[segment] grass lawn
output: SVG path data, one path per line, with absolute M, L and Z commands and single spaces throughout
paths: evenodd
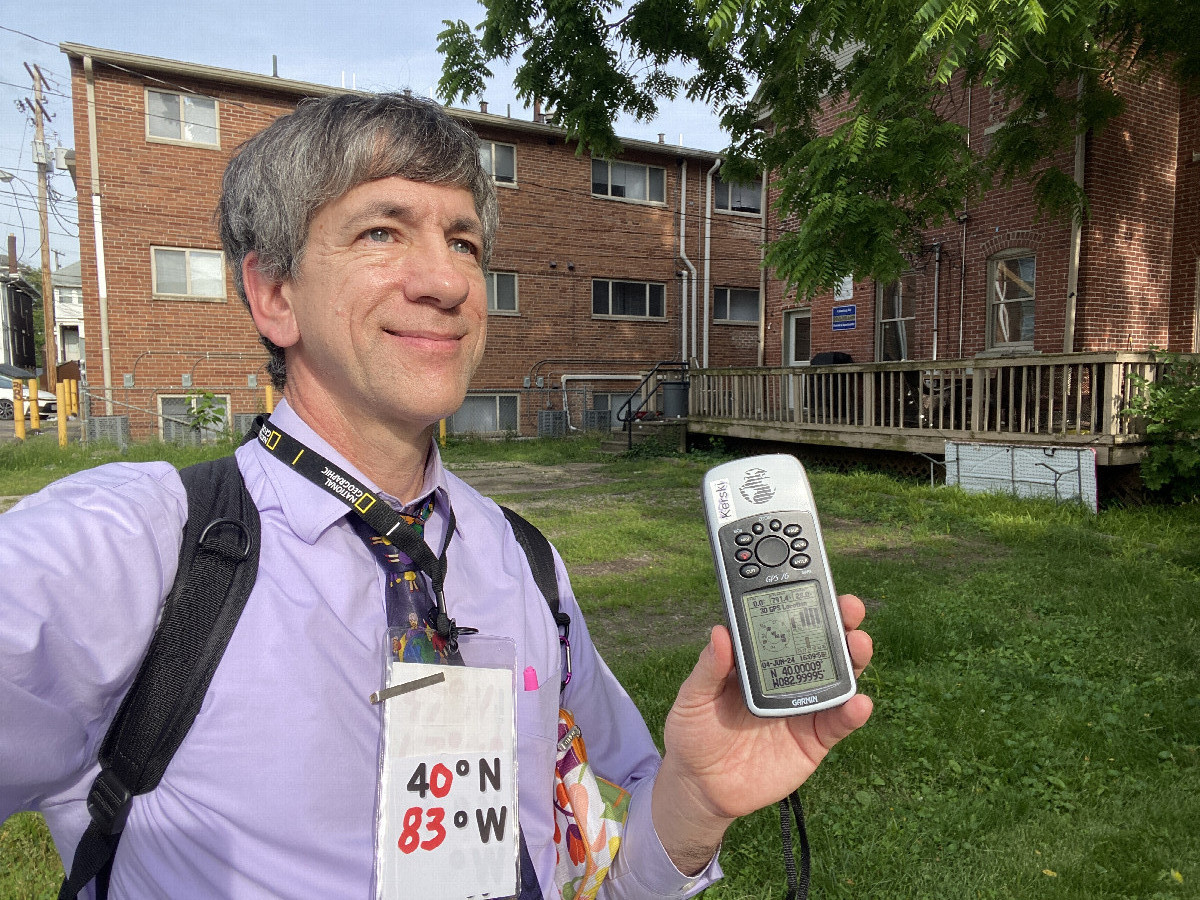
M 839 589 L 865 598 L 877 656 L 861 682 L 877 705 L 871 724 L 841 745 L 802 791 L 813 850 L 813 898 L 1078 898 L 1200 898 L 1200 506 L 1109 508 L 1095 516 L 1077 507 L 977 496 L 869 473 L 839 474 L 810 471 Z M 498 466 L 514 456 L 547 467 L 587 459 L 589 476 L 557 489 L 555 477 L 493 489 L 495 496 L 543 527 L 567 562 L 594 638 L 656 732 L 720 611 L 697 491 L 710 460 L 697 457 L 601 461 L 587 444 L 522 443 L 504 445 L 452 444 L 445 454 L 451 468 Z M 783 897 L 777 814 L 769 809 L 736 824 L 721 855 L 727 878 L 705 895 L 712 900 Z M 38 818 L 22 814 L 0 829 L 0 897 L 53 897 L 57 889 L 57 860 Z M 0 447 L 0 495 L 22 493 L 61 473 L 49 454 L 12 459 Z

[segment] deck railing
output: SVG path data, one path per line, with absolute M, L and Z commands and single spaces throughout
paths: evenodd
M 816 367 L 693 370 L 690 374 L 690 419 L 793 426 L 796 430 L 895 432 L 959 439 L 1001 439 L 1005 436 L 1040 436 L 1063 441 L 1086 439 L 1115 443 L 1139 440 L 1141 423 L 1122 413 L 1138 386 L 1130 378 L 1133 373 L 1154 381 L 1161 366 L 1150 353 L 1093 353 L 1081 354 L 856 364 Z

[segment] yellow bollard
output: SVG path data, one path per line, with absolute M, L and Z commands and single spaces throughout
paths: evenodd
M 446 445 L 447 433 L 447 422 L 444 418 L 439 421 L 439 436 L 438 438 L 439 446 L 444 449 Z
M 26 440 L 25 417 L 25 405 L 23 397 L 23 383 L 17 379 L 13 379 L 12 383 L 14 418 L 14 434 L 17 440 Z
M 29 379 L 28 384 L 30 400 L 29 405 L 30 427 L 33 432 L 40 432 L 40 415 L 38 389 L 38 383 L 36 379 Z
M 70 408 L 69 412 L 71 416 L 77 417 L 79 413 L 78 379 L 67 379 L 67 391 Z
M 274 393 L 272 384 L 268 383 L 265 387 L 265 407 L 268 415 L 273 412 L 274 404 Z
M 69 406 L 68 393 L 68 384 L 64 381 L 60 381 L 56 385 L 58 415 L 57 420 L 58 441 L 60 448 L 67 448 L 67 422 Z

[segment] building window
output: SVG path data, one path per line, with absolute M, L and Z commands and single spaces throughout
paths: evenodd
M 714 289 L 713 320 L 721 322 L 747 324 L 757 324 L 760 318 L 759 291 L 755 290 L 718 287 Z
M 216 99 L 190 94 L 148 90 L 146 92 L 146 120 L 147 138 L 151 140 L 219 147 L 218 111 Z
M 201 394 L 185 395 L 158 395 L 162 441 L 169 443 L 190 445 L 215 442 L 230 437 L 229 395 L 203 395 L 204 400 L 215 404 L 208 409 L 200 408 Z M 201 428 L 195 425 L 198 412 L 205 417 L 206 422 Z
M 153 292 L 155 296 L 213 299 L 224 299 L 226 295 L 223 254 L 219 251 L 154 247 L 152 251 L 152 270 Z
M 593 280 L 592 316 L 606 317 L 665 318 L 665 284 L 623 281 Z
M 497 183 L 506 184 L 516 184 L 515 155 L 516 148 L 512 145 L 487 141 L 480 141 L 479 154 L 482 166 L 493 178 Z
M 720 211 L 738 212 L 760 214 L 762 209 L 762 181 L 757 179 L 751 182 L 742 183 L 738 182 L 727 183 L 719 177 L 714 182 L 714 204 L 716 209 Z
M 877 340 L 877 360 L 882 361 L 897 361 L 910 359 L 910 343 L 915 316 L 917 293 L 917 280 L 915 274 L 910 273 L 887 285 L 877 286 L 878 323 Z
M 60 362 L 76 361 L 80 360 L 80 330 L 78 325 L 62 325 L 59 330 L 59 340 L 58 349 Z
M 609 161 L 594 159 L 592 163 L 592 191 L 594 195 L 661 204 L 665 202 L 665 169 L 641 164 Z
M 1019 250 L 989 260 L 989 289 L 988 344 L 990 348 L 1032 346 L 1034 341 L 1036 257 L 1029 250 Z
M 450 418 L 447 423 L 447 429 L 450 433 L 461 434 L 476 434 L 515 433 L 518 428 L 518 397 L 514 394 L 497 394 L 473 393 L 467 395 L 461 407 Z
M 609 428 L 613 430 L 622 429 L 624 422 L 618 417 L 624 408 L 628 416 L 630 412 L 637 402 L 629 403 L 636 396 L 628 393 L 606 393 L 594 393 L 592 405 L 594 410 L 608 413 Z M 625 409 L 628 403 L 630 408 Z
M 486 277 L 488 313 L 517 313 L 518 307 L 517 273 L 489 272 Z

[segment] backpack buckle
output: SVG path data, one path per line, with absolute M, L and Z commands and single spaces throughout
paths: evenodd
M 94 782 L 87 798 L 87 808 L 90 816 L 104 834 L 109 836 L 119 834 L 123 829 L 130 810 L 133 796 L 113 770 L 103 767 Z

